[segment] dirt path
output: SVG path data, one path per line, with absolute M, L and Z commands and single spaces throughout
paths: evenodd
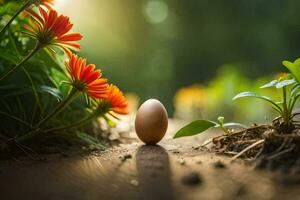
M 252 166 L 246 165 L 241 162 L 230 164 L 228 158 L 218 156 L 201 151 L 196 145 L 206 138 L 193 138 L 178 140 L 170 140 L 169 136 L 158 146 L 144 146 L 140 143 L 127 144 L 112 148 L 104 152 L 95 152 L 87 156 L 78 155 L 74 156 L 55 154 L 47 157 L 47 161 L 13 161 L 0 163 L 0 199 L 7 200 L 13 199 L 48 200 L 57 199 L 68 200 L 87 199 L 91 200 L 128 199 L 132 200 L 139 199 L 151 200 L 156 199 L 211 199 L 215 200 L 222 199 L 300 199 L 299 185 L 295 185 L 290 180 L 280 179 L 279 181 L 272 178 L 273 173 L 257 170 L 253 170 Z

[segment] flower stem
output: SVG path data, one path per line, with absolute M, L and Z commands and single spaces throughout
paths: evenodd
M 10 25 L 19 14 L 29 6 L 30 6 L 31 2 L 30 0 L 29 0 L 17 11 L 7 23 L 1 30 L 0 33 L 0 38 L 4 33 L 5 31 Z
M 78 90 L 74 88 L 72 88 L 69 94 L 66 99 L 59 104 L 54 110 L 43 119 L 37 124 L 37 127 L 41 128 L 45 123 L 54 117 L 62 111 L 73 99 L 78 92 Z
M 10 75 L 19 68 L 27 61 L 39 50 L 42 48 L 40 44 L 38 42 L 37 44 L 33 50 L 24 58 L 23 59 L 22 61 L 12 68 L 2 76 L 0 77 L 0 81 L 2 81 Z
M 289 110 L 287 106 L 287 98 L 286 91 L 286 87 L 283 87 L 283 112 L 284 110 L 283 115 L 284 122 L 288 127 L 290 124 L 290 115 L 289 117 L 290 113 Z
M 56 128 L 52 128 L 44 131 L 42 131 L 46 133 L 50 132 L 54 132 L 61 131 L 73 128 L 79 127 L 84 125 L 89 122 L 97 116 L 95 114 L 91 114 L 91 115 L 75 123 L 71 124 L 70 125 Z
M 78 90 L 74 88 L 72 88 L 69 94 L 66 99 L 59 104 L 53 111 L 44 118 L 36 125 L 34 129 L 31 130 L 25 134 L 21 136 L 16 138 L 15 141 L 18 143 L 20 143 L 26 140 L 30 139 L 40 133 L 40 130 L 42 127 L 44 125 L 51 119 L 61 112 L 74 98 L 78 92 Z

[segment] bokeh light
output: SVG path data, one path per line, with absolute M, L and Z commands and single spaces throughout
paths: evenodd
M 157 24 L 161 23 L 167 19 L 168 15 L 168 5 L 165 3 L 167 2 L 156 0 L 151 0 L 147 2 L 145 6 L 145 13 L 146 17 L 149 22 L 149 23 L 153 24 Z

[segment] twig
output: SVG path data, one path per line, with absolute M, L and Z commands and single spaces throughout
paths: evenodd
M 256 160 L 262 153 L 264 149 L 264 145 L 257 153 L 253 159 L 254 160 Z
M 291 118 L 296 117 L 294 116 L 300 115 L 300 113 L 298 112 L 294 113 L 291 115 Z
M 251 145 L 247 147 L 240 152 L 236 155 L 233 157 L 232 157 L 231 161 L 233 161 L 242 155 L 249 150 L 257 146 L 258 145 L 262 144 L 262 143 L 266 140 L 262 139 L 260 140 L 259 140 Z
M 211 139 L 209 140 L 200 146 L 200 147 L 204 147 L 213 142 L 213 139 Z
M 283 118 L 280 116 L 277 117 L 272 120 L 273 124 L 274 122 L 279 120 Z
M 235 155 L 239 154 L 237 153 L 239 152 L 231 151 L 228 151 L 224 152 L 224 154 Z
M 254 130 L 260 128 L 270 128 L 273 126 L 266 124 L 261 124 L 263 125 L 259 125 L 247 128 L 248 129 L 244 129 L 240 131 L 231 133 L 231 134 L 226 135 L 222 135 L 214 137 L 212 140 L 213 143 L 215 143 L 215 142 L 227 137 L 235 136 L 241 134 L 245 134 L 245 132 L 252 130 Z
M 261 125 L 250 127 L 246 129 L 240 130 L 242 131 L 235 132 L 229 135 L 229 136 L 241 134 L 245 132 L 246 131 L 254 130 L 260 128 L 264 128 L 262 127 L 269 128 L 273 126 L 267 124 L 263 124 Z
M 249 143 L 253 143 L 257 141 L 257 139 L 253 139 L 251 140 L 240 140 L 235 142 L 235 144 L 240 144 Z

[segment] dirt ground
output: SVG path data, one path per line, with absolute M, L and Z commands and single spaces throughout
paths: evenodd
M 239 161 L 231 164 L 229 158 L 202 151 L 199 147 L 209 136 L 216 133 L 212 132 L 203 136 L 193 137 L 174 140 L 170 138 L 177 126 L 172 128 L 161 143 L 155 146 L 145 146 L 138 141 L 110 148 L 103 152 L 95 151 L 89 154 L 75 154 L 63 152 L 47 155 L 43 161 L 34 161 L 22 158 L 14 160 L 0 162 L 0 195 L 2 200 L 19 199 L 33 199 L 53 200 L 59 199 L 68 200 L 87 199 L 91 200 L 108 199 L 143 199 L 147 200 L 160 199 L 209 199 L 218 200 L 231 199 L 300 199 L 300 192 L 298 182 L 293 181 L 292 177 L 279 176 L 276 172 L 254 169 L 252 165 Z

